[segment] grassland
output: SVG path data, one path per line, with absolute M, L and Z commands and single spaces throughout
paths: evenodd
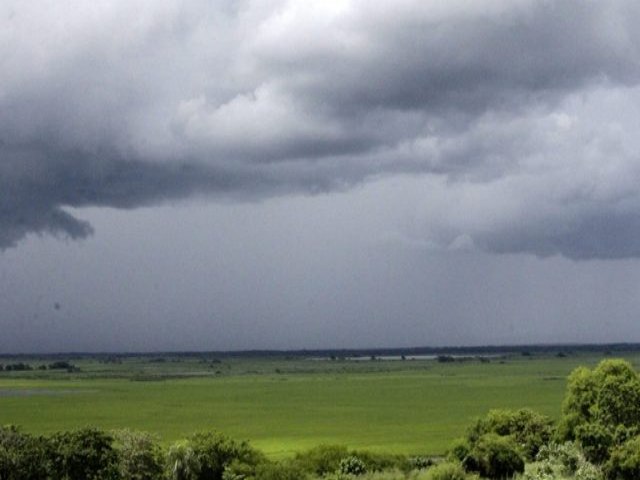
M 216 429 L 237 438 L 246 439 L 273 457 L 281 457 L 323 443 L 339 443 L 355 448 L 411 454 L 441 454 L 453 438 L 461 435 L 470 420 L 492 408 L 530 407 L 555 418 L 559 416 L 567 374 L 579 364 L 593 365 L 603 358 L 602 353 L 576 354 L 561 358 L 553 355 L 526 356 L 516 353 L 489 362 L 476 360 L 441 363 L 434 360 L 392 361 L 339 361 L 276 357 L 263 358 L 161 357 L 127 357 L 118 360 L 86 357 L 69 359 L 79 370 L 74 372 L 43 370 L 0 373 L 0 424 L 14 423 L 33 433 L 46 433 L 90 425 L 106 429 L 132 428 L 157 433 L 165 445 L 198 430 Z M 19 359 L 34 366 L 46 363 L 46 359 Z M 630 353 L 623 355 L 638 366 L 640 354 Z M 5 365 L 16 359 L 0 359 Z

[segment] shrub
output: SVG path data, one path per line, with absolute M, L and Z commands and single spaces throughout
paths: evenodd
M 197 480 L 200 472 L 200 463 L 195 453 L 187 441 L 182 441 L 176 443 L 171 446 L 167 454 L 167 459 L 168 475 L 171 480 Z
M 357 450 L 350 453 L 350 455 L 355 456 L 363 462 L 368 472 L 397 469 L 409 472 L 413 468 L 410 463 L 409 459 L 403 455 L 398 455 Z
M 484 477 L 495 478 L 511 477 L 516 473 L 520 473 L 524 471 L 524 461 L 512 439 L 500 436 L 493 433 L 489 433 L 480 437 L 465 460 L 464 465 L 467 470 L 477 472 Z
M 570 440 L 577 438 L 579 428 L 584 425 L 597 424 L 607 429 L 612 437 L 619 426 L 633 429 L 640 427 L 640 378 L 627 361 L 616 359 L 603 360 L 593 371 L 583 367 L 578 368 L 569 375 L 567 390 L 563 404 L 563 417 L 559 434 L 561 438 Z
M 607 479 L 614 480 L 636 480 L 640 478 L 640 437 L 636 437 L 613 449 L 604 469 Z
M 447 453 L 447 457 L 451 460 L 457 461 L 461 463 L 465 462 L 471 451 L 471 445 L 466 439 L 460 438 L 454 441 L 449 449 Z
M 340 465 L 340 461 L 350 454 L 345 446 L 333 445 L 321 445 L 305 452 L 295 455 L 295 461 L 303 471 L 320 476 L 337 471 Z
M 264 456 L 258 451 L 254 449 L 245 441 L 237 441 L 217 432 L 203 432 L 192 435 L 188 441 L 188 447 L 191 448 L 199 466 L 199 470 L 196 478 L 199 480 L 222 480 L 225 469 L 234 461 L 238 464 L 243 464 L 247 466 L 254 467 L 258 464 L 264 461 Z
M 607 460 L 609 456 L 609 451 L 613 443 L 613 438 L 609 428 L 597 423 L 586 423 L 578 426 L 575 431 L 576 439 L 581 446 L 585 456 L 589 462 L 601 463 Z
M 112 446 L 113 438 L 106 433 L 94 428 L 85 428 L 80 430 L 56 433 L 50 438 L 51 466 L 53 477 L 63 479 L 105 480 L 117 478 L 117 472 L 118 460 L 116 452 Z
M 551 444 L 543 446 L 540 450 L 536 458 L 537 462 L 545 462 L 558 465 L 560 467 L 559 470 L 563 475 L 573 475 L 578 469 L 581 464 L 585 462 L 585 458 L 579 448 L 573 442 L 567 442 L 563 444 Z
M 507 410 L 492 410 L 483 418 L 479 419 L 469 431 L 468 436 L 469 442 L 474 443 L 481 436 L 488 433 L 493 433 L 503 436 L 512 436 L 525 458 L 530 461 L 535 458 L 541 446 L 547 444 L 552 438 L 554 431 L 551 419 L 530 409 L 520 409 L 515 411 Z
M 426 480 L 467 480 L 468 476 L 463 468 L 459 463 L 449 462 L 444 462 L 427 469 Z
M 286 461 L 284 462 L 266 462 L 257 466 L 255 472 L 255 478 L 261 480 L 303 480 L 309 477 L 296 462 Z
M 118 469 L 119 475 L 122 480 L 153 480 L 157 479 L 162 475 L 163 469 L 163 458 L 162 451 L 153 436 L 145 432 L 136 432 L 128 430 L 122 430 L 114 433 L 116 444 L 116 449 L 118 453 Z
M 412 469 L 417 470 L 423 470 L 428 468 L 434 465 L 434 463 L 432 459 L 428 457 L 420 456 L 415 456 L 417 457 L 412 457 L 408 459 L 408 464 Z
M 0 479 L 5 480 L 44 480 L 48 478 L 49 466 L 48 446 L 46 440 L 41 437 L 33 437 L 27 434 L 20 432 L 18 428 L 14 426 L 5 426 L 0 428 Z
M 344 474 L 355 475 L 361 475 L 366 473 L 366 467 L 364 462 L 356 456 L 352 455 L 341 459 L 339 466 L 339 471 Z

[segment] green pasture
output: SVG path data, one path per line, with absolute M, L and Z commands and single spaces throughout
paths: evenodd
M 156 433 L 166 445 L 199 430 L 218 430 L 240 439 L 246 439 L 273 457 L 285 456 L 323 443 L 341 443 L 353 448 L 412 454 L 442 454 L 452 440 L 461 434 L 473 418 L 485 414 L 489 409 L 529 407 L 556 418 L 559 414 L 568 373 L 579 364 L 594 365 L 601 357 L 596 356 L 546 357 L 538 358 L 515 355 L 502 360 L 440 363 L 433 360 L 407 361 L 335 362 L 304 359 L 243 359 L 168 361 L 128 359 L 114 366 L 83 359 L 78 361 L 80 372 L 5 372 L 0 375 L 0 424 L 16 424 L 33 433 L 46 433 L 90 425 L 105 429 L 132 428 Z

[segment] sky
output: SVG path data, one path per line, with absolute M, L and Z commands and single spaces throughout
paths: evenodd
M 634 0 L 348 0 L 40 1 L 5 0 L 0 9 L 0 353 L 44 352 L 356 348 L 583 342 L 640 342 L 640 32 L 640 3 Z

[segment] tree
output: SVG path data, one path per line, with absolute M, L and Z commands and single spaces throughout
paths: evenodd
M 563 405 L 563 415 L 558 434 L 562 440 L 576 440 L 585 448 L 585 452 L 593 461 L 602 462 L 607 459 L 610 447 L 621 444 L 638 433 L 640 426 L 640 378 L 628 362 L 620 359 L 603 360 L 593 371 L 581 366 L 573 371 L 569 377 L 566 396 Z
M 155 480 L 161 477 L 163 470 L 163 457 L 161 448 L 156 442 L 154 437 L 150 434 L 145 432 L 138 432 L 127 430 L 122 430 L 115 433 L 116 447 L 118 454 L 118 472 L 121 480 Z
M 554 430 L 551 419 L 530 409 L 524 409 L 514 410 L 492 410 L 483 418 L 478 419 L 468 432 L 468 441 L 473 444 L 483 435 L 491 432 L 501 436 L 509 436 L 514 440 L 522 455 L 529 461 L 534 460 L 541 446 L 547 444 L 553 436 Z
M 170 480 L 197 480 L 200 470 L 200 463 L 193 450 L 186 441 L 182 441 L 176 443 L 171 446 L 167 454 L 167 460 Z
M 17 427 L 11 426 L 0 427 L 0 480 L 43 480 L 48 479 L 49 469 L 49 461 L 46 438 L 38 437 L 34 437 L 22 432 Z
M 51 456 L 52 477 L 62 479 L 105 480 L 117 478 L 117 465 L 118 461 L 117 454 L 112 445 L 114 439 L 104 432 L 94 428 L 85 428 L 80 430 L 56 433 L 49 440 Z
M 222 480 L 225 469 L 233 463 L 237 466 L 241 465 L 252 468 L 265 460 L 263 454 L 250 446 L 248 442 L 244 441 L 236 441 L 220 433 L 214 432 L 204 432 L 192 435 L 188 441 L 188 445 L 193 451 L 193 453 L 199 464 L 198 480 Z
M 520 473 L 524 471 L 524 461 L 513 439 L 509 436 L 501 436 L 494 433 L 488 433 L 477 439 L 467 457 L 464 459 L 463 464 L 466 470 L 474 472 L 478 472 L 481 476 L 489 478 L 509 478 L 513 477 L 515 473 Z

